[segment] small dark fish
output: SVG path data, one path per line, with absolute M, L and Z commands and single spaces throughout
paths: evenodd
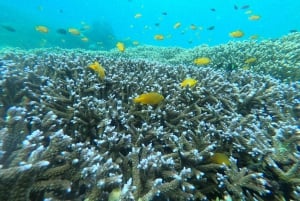
M 214 30 L 215 28 L 215 26 L 211 26 L 206 29 L 208 30 Z
M 234 5 L 234 9 L 237 10 L 238 10 L 238 6 L 236 5 Z
M 162 15 L 167 15 L 167 12 L 162 12 Z
M 247 9 L 251 6 L 249 5 L 245 5 L 240 8 L 242 9 Z
M 63 9 L 59 9 L 59 13 L 63 13 Z
M 16 29 L 10 26 L 6 25 L 1 25 L 1 27 L 10 32 L 16 32 Z
M 160 26 L 160 23 L 155 23 L 155 26 L 158 27 Z
M 295 29 L 293 29 L 288 32 L 292 33 L 299 32 Z
M 214 8 L 209 9 L 213 12 L 215 12 L 217 10 Z
M 67 30 L 60 28 L 61 29 L 57 29 L 57 33 L 64 35 L 67 34 Z

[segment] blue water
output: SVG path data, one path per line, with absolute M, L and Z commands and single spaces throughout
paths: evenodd
M 300 1 L 296 0 L 217 0 L 204 1 L 198 0 L 101 0 L 84 1 L 80 0 L 7 0 L 0 1 L 0 47 L 11 46 L 25 48 L 48 47 L 78 48 L 95 49 L 107 49 L 114 48 L 117 41 L 122 41 L 128 46 L 132 46 L 132 41 L 137 41 L 141 44 L 164 46 L 177 46 L 188 48 L 203 44 L 214 45 L 226 43 L 231 40 L 247 40 L 254 35 L 258 35 L 258 40 L 277 38 L 287 34 L 291 31 L 300 31 L 300 18 L 299 14 Z M 58 33 L 56 29 L 63 29 L 67 31 L 70 27 L 79 29 L 81 33 L 78 37 L 68 33 L 64 34 Z M 240 29 L 246 34 L 241 38 L 231 38 L 228 33 Z M 49 33 L 41 33 L 35 30 L 36 25 L 43 25 L 49 29 Z M 259 20 L 254 21 L 247 18 L 252 14 L 246 14 L 246 12 L 261 16 Z M 164 40 L 157 41 L 153 37 L 157 34 L 164 35 Z M 173 25 L 179 21 L 181 25 L 178 29 L 173 29 Z M 196 25 L 197 30 L 190 29 L 191 24 Z M 135 18 L 135 14 L 141 14 L 140 18 Z M 82 37 L 87 37 L 88 41 L 82 41 Z M 207 29 L 214 26 L 213 30 Z M 249 8 L 241 8 L 246 5 Z

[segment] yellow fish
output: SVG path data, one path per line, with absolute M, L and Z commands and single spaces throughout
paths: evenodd
M 262 17 L 258 15 L 252 15 L 248 17 L 248 19 L 253 21 L 258 20 Z
M 243 62 L 246 64 L 251 64 L 257 61 L 258 60 L 254 57 L 252 57 L 247 59 Z
M 90 41 L 89 40 L 87 37 L 83 37 L 82 36 L 81 41 L 86 42 Z
M 42 33 L 48 33 L 49 31 L 48 27 L 40 25 L 38 26 L 37 27 L 36 25 L 35 30 Z
M 156 92 L 149 92 L 151 93 L 146 93 L 142 94 L 135 98 L 133 100 L 134 103 L 139 103 L 143 104 L 156 105 L 160 103 L 164 100 L 164 97 L 160 94 Z
M 140 13 L 138 13 L 134 15 L 134 18 L 138 19 L 138 18 L 142 17 L 142 14 Z
M 74 28 L 69 28 L 68 31 L 70 34 L 75 35 L 80 35 L 80 31 L 78 29 Z
M 252 35 L 249 37 L 251 40 L 255 40 L 259 38 L 259 35 L 255 34 L 256 35 Z
M 187 78 L 183 81 L 182 81 L 180 85 L 182 86 L 180 87 L 185 87 L 189 86 L 190 87 L 194 87 L 197 83 L 198 81 L 194 79 L 190 78 Z
M 199 65 L 206 65 L 210 63 L 211 62 L 210 58 L 206 57 L 201 57 L 194 59 L 194 62 L 193 60 L 194 64 Z
M 190 27 L 191 30 L 197 30 L 197 26 L 193 24 L 191 24 Z
M 155 36 L 154 34 L 154 39 L 157 40 L 164 40 L 164 35 L 160 34 L 156 34 Z
M 136 46 L 139 45 L 139 41 L 133 41 L 132 44 Z
M 121 42 L 117 42 L 116 46 L 117 48 L 120 52 L 124 52 L 125 50 L 125 44 Z
M 180 27 L 182 25 L 180 24 L 182 23 L 178 22 L 174 24 L 173 28 L 176 29 Z
M 244 12 L 246 13 L 244 14 L 250 15 L 248 14 L 252 14 L 252 10 L 248 10 Z
M 233 31 L 229 33 L 230 36 L 234 38 L 240 38 L 244 36 L 244 35 L 243 31 L 239 30 L 235 30 L 237 31 Z
M 89 68 L 96 72 L 101 79 L 103 80 L 105 77 L 105 70 L 99 62 L 95 61 L 95 62 L 89 65 L 88 68 Z
M 230 161 L 227 155 L 226 155 L 222 153 L 213 153 L 215 154 L 211 157 L 211 161 L 214 163 L 219 164 L 226 164 L 224 165 L 228 166 L 230 165 Z

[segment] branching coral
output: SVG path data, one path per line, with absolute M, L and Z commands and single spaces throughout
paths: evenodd
M 299 118 L 296 107 L 299 103 L 299 82 L 283 83 L 267 75 L 259 75 L 249 71 L 233 71 L 182 64 L 170 65 L 162 63 L 126 58 L 131 51 L 125 52 L 122 58 L 113 57 L 115 53 L 99 55 L 95 52 L 70 51 L 55 49 L 50 52 L 42 50 L 34 50 L 30 53 L 19 51 L 15 54 L 5 51 L 1 53 L 1 66 L 3 70 L 0 78 L 1 92 L 0 99 L 1 107 L 0 138 L 1 182 L 0 191 L 0 200 L 42 200 L 46 199 L 75 200 L 108 200 L 114 192 L 122 200 L 213 200 L 230 198 L 240 200 L 254 200 L 295 199 L 299 193 L 299 137 L 298 132 Z M 136 95 L 154 91 L 166 97 L 159 105 L 140 105 L 131 101 Z M 98 75 L 86 67 L 95 60 L 101 63 L 106 72 L 105 79 L 99 79 Z M 212 159 L 213 153 L 222 153 L 231 158 L 228 165 L 216 163 Z M 180 84 L 186 77 L 192 77 L 198 81 L 194 87 L 181 88 Z M 221 62 L 222 58 L 217 56 L 212 61 L 212 66 L 220 65 L 225 69 L 227 64 Z M 14 186 L 15 193 L 1 193 L 9 191 L 6 186 Z M 213 51 L 206 47 L 198 52 Z M 167 49 L 165 54 L 172 54 Z M 239 43 L 235 49 L 243 45 Z M 182 51 L 177 49 L 178 55 Z

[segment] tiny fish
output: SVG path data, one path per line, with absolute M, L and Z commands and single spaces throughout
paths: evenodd
M 6 25 L 1 25 L 1 27 L 10 32 L 16 32 L 16 31 L 13 27 Z
M 252 64 L 256 62 L 258 60 L 254 57 L 251 57 L 247 59 L 243 62 L 246 64 Z
M 120 52 L 124 52 L 125 50 L 125 44 L 121 42 L 117 42 L 116 46 L 117 48 Z
M 35 27 L 35 30 L 42 33 L 48 33 L 49 31 L 48 27 L 41 25 L 39 25 Z
M 68 31 L 70 34 L 75 35 L 80 35 L 81 34 L 79 30 L 75 28 L 69 28 Z
M 164 40 L 164 35 L 160 34 L 156 34 L 155 36 L 154 34 L 154 39 L 157 40 Z
M 186 78 L 186 79 L 182 81 L 180 85 L 182 86 L 180 87 L 191 87 L 191 88 L 195 86 L 196 85 L 198 81 L 192 78 Z
M 133 41 L 132 44 L 136 46 L 139 45 L 139 41 Z
M 215 26 L 211 26 L 206 29 L 208 30 L 214 30 L 215 28 Z
M 209 9 L 213 12 L 215 12 L 217 10 L 214 8 Z
M 136 13 L 134 16 L 135 19 L 141 18 L 142 16 L 142 14 L 140 13 Z
M 206 65 L 210 63 L 211 63 L 211 59 L 207 57 L 199 57 L 195 59 L 194 59 L 193 63 L 196 65 Z
M 134 103 L 147 104 L 152 105 L 156 105 L 160 103 L 164 100 L 164 97 L 160 94 L 156 92 L 149 92 L 151 93 L 146 93 L 142 94 L 135 98 L 133 100 Z
M 260 20 L 261 16 L 259 15 L 252 15 L 248 17 L 248 19 L 253 21 Z
M 167 12 L 162 12 L 162 15 L 167 15 Z
M 240 38 L 244 36 L 244 32 L 240 30 L 235 30 L 237 31 L 233 31 L 229 33 L 229 37 L 230 36 L 234 38 Z
M 238 10 L 238 6 L 236 5 L 234 5 L 234 9 L 237 10 Z
M 173 28 L 176 29 L 180 27 L 182 25 L 180 24 L 182 23 L 178 22 L 174 24 Z
M 228 166 L 230 165 L 230 161 L 228 156 L 226 154 L 222 153 L 213 153 L 215 154 L 211 157 L 210 161 L 211 159 L 211 162 L 222 165 L 222 164 L 226 164 L 224 165 Z
M 88 67 L 89 68 L 96 72 L 100 78 L 101 79 L 103 80 L 105 77 L 105 70 L 99 62 L 95 61 L 95 62 L 90 64 Z
M 86 42 L 90 41 L 89 40 L 87 37 L 83 37 L 82 36 L 81 41 Z
M 66 30 L 62 28 L 59 29 L 58 28 L 56 32 L 63 35 L 67 34 L 67 30 Z
M 240 8 L 242 9 L 247 9 L 251 6 L 249 5 L 245 5 Z

